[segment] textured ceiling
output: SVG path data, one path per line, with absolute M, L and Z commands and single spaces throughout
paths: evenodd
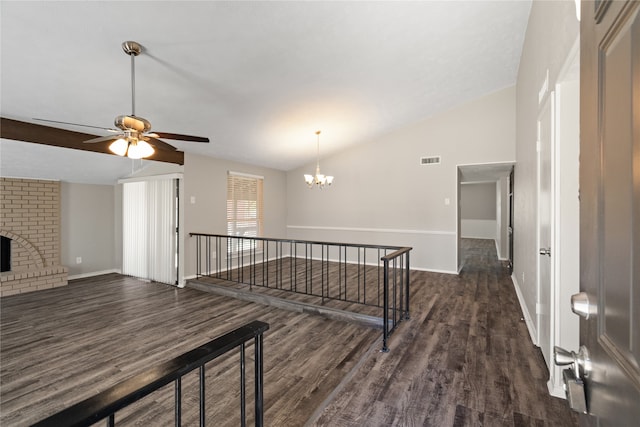
M 41 118 L 110 127 L 116 115 L 131 113 L 130 60 L 119 45 L 127 39 L 141 43 L 146 51 L 136 59 L 136 114 L 151 120 L 154 130 L 208 136 L 212 144 L 174 143 L 183 151 L 287 170 L 315 160 L 315 130 L 322 129 L 321 148 L 323 156 L 359 143 L 515 83 L 531 1 L 359 2 L 181 2 L 159 1 L 135 2 L 17 2 L 1 1 L 1 116 L 26 121 Z M 87 132 L 84 128 L 65 128 Z

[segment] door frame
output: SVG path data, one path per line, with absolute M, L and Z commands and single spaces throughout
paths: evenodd
M 457 274 L 459 274 L 464 266 L 464 257 L 462 253 L 462 246 L 461 241 L 462 237 L 461 226 L 461 187 L 462 183 L 471 183 L 471 181 L 466 181 L 463 176 L 464 169 L 468 167 L 475 169 L 485 169 L 486 173 L 485 177 L 473 182 L 498 182 L 501 177 L 509 177 L 509 174 L 515 169 L 516 161 L 506 161 L 482 163 L 457 164 L 456 169 L 456 258 Z M 513 206 L 507 204 L 508 215 L 502 215 L 502 221 L 508 225 L 508 219 L 511 214 Z M 510 197 L 509 193 L 509 187 L 507 184 L 506 194 L 502 194 L 502 197 Z M 496 168 L 505 169 L 497 172 Z M 509 245 L 508 240 L 505 244 Z M 512 248 L 507 249 L 512 251 Z
M 575 139 L 564 133 L 563 125 L 568 119 L 564 117 L 563 106 L 568 102 L 574 103 L 579 116 L 579 75 L 580 39 L 579 34 L 570 51 L 556 80 L 555 89 L 554 133 L 552 153 L 552 169 L 554 178 L 552 184 L 552 249 L 551 316 L 551 348 L 558 346 L 578 351 L 579 344 L 579 319 L 572 312 L 568 302 L 571 295 L 579 292 L 579 256 L 575 257 L 575 248 L 579 246 L 579 203 L 578 199 L 579 173 L 578 169 L 579 157 L 567 158 L 565 152 L 575 150 L 579 152 L 579 117 L 577 125 Z M 549 370 L 550 376 L 547 386 L 550 394 L 556 397 L 565 398 L 561 368 L 550 362 Z M 576 77 L 578 81 L 577 90 L 578 98 L 567 100 L 566 90 L 567 84 L 575 83 Z M 562 231 L 569 223 L 576 227 L 576 236 L 568 236 Z M 573 187 L 575 199 L 571 201 L 563 197 L 567 187 Z M 575 176 L 567 177 L 567 171 L 575 169 Z M 578 77 L 573 76 L 577 68 Z
M 541 89 L 539 102 L 540 112 L 546 101 L 550 102 L 551 115 L 550 166 L 550 245 L 551 249 L 549 293 L 549 331 L 543 331 L 540 322 L 541 298 L 541 256 L 537 254 L 536 263 L 536 336 L 535 345 L 542 348 L 543 333 L 549 333 L 549 354 L 545 356 L 549 371 L 548 390 L 551 395 L 565 399 L 562 377 L 562 370 L 552 362 L 554 345 L 578 350 L 579 322 L 572 313 L 570 306 L 566 303 L 571 295 L 579 292 L 579 260 L 575 260 L 576 265 L 566 265 L 568 256 L 579 245 L 579 241 L 569 240 L 559 230 L 563 223 L 577 220 L 560 207 L 566 202 L 561 201 L 562 194 L 561 190 L 566 183 L 562 170 L 570 163 L 577 168 L 580 158 L 568 159 L 562 156 L 567 144 L 575 144 L 579 149 L 579 137 L 572 140 L 562 135 L 562 124 L 565 120 L 561 113 L 563 98 L 563 84 L 569 82 L 577 60 L 579 66 L 580 40 L 578 36 L 563 65 L 553 86 L 546 80 L 542 87 L 553 87 L 547 94 Z M 536 231 L 536 253 L 541 246 L 540 239 L 540 155 L 540 145 L 537 141 L 537 208 Z M 568 268 L 575 268 L 575 274 L 571 274 L 569 278 L 560 276 L 564 265 Z M 579 109 L 579 98 L 576 103 Z M 540 137 L 538 128 L 538 141 Z
M 536 148 L 537 156 L 537 196 L 536 219 L 536 245 L 535 249 L 536 257 L 536 308 L 535 312 L 536 340 L 534 344 L 542 350 L 542 345 L 544 334 L 548 334 L 549 339 L 547 343 L 549 347 L 549 354 L 542 354 L 550 372 L 553 345 L 552 332 L 555 327 L 552 314 L 555 310 L 554 296 L 555 292 L 555 270 L 556 252 L 553 242 L 555 242 L 555 219 L 553 213 L 555 209 L 555 191 L 556 179 L 555 174 L 556 122 L 555 91 L 553 90 L 540 97 L 539 101 Z M 541 117 L 548 102 L 549 104 L 549 138 L 549 204 L 549 243 L 551 250 L 549 270 L 549 287 L 548 291 L 549 297 L 548 306 L 542 302 L 543 287 L 541 276 L 542 267 L 541 262 L 542 255 L 539 254 L 539 250 L 542 246 L 541 239 L 541 184 L 542 180 L 541 165 L 542 152 L 541 135 Z M 541 326 L 542 310 L 548 311 L 549 321 L 549 330 L 545 332 Z M 548 74 L 542 88 L 549 87 Z
M 185 247 L 184 226 L 185 222 L 184 207 L 184 175 L 181 171 L 163 174 L 153 175 L 144 175 L 120 179 L 116 182 L 121 186 L 126 183 L 155 180 L 163 180 L 170 179 L 174 181 L 175 187 L 174 186 L 176 203 L 176 227 L 175 234 L 176 244 L 175 248 L 176 266 L 175 272 L 176 276 L 175 283 L 168 284 L 179 287 L 184 287 L 186 283 L 185 276 Z M 121 243 L 124 244 L 124 237 Z

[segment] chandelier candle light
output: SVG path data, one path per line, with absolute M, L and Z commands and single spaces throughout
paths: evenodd
M 323 189 L 325 186 L 329 186 L 332 184 L 334 177 L 332 176 L 326 176 L 320 173 L 319 158 L 319 136 L 321 132 L 319 130 L 315 132 L 317 136 L 317 160 L 316 171 L 315 176 L 309 174 L 305 174 L 304 178 L 309 188 L 313 188 L 315 184 L 319 189 Z

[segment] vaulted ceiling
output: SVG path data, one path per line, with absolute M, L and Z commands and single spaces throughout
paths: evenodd
M 121 42 L 134 39 L 144 47 L 144 53 L 136 58 L 136 114 L 150 120 L 154 130 L 208 136 L 211 144 L 171 142 L 183 151 L 286 170 L 314 161 L 316 129 L 322 129 L 321 148 L 323 156 L 362 142 L 515 83 L 531 2 L 527 1 L 325 2 L 102 1 L 98 2 L 12 1 L 1 1 L 1 116 L 33 123 L 40 118 L 111 128 L 116 115 L 131 113 L 130 58 L 122 51 Z M 102 135 L 100 130 L 54 124 L 65 129 Z

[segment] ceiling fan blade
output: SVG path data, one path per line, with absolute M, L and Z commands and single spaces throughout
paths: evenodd
M 149 135 L 145 135 L 143 139 L 148 142 L 156 148 L 161 150 L 176 151 L 177 149 L 173 146 L 160 140 L 155 138 L 155 137 Z
M 108 135 L 110 136 L 99 137 L 83 141 L 83 143 L 96 143 L 109 141 L 116 140 L 121 137 L 123 136 L 121 135 Z
M 170 133 L 162 132 L 154 132 L 147 135 L 156 138 L 161 138 L 175 140 L 181 140 L 186 141 L 195 142 L 210 143 L 209 138 L 195 136 L 179 134 Z
M 90 125 L 80 124 L 68 122 L 60 121 L 45 119 L 37 118 L 33 118 L 33 120 L 45 122 L 63 124 L 77 126 L 105 130 L 111 132 L 119 132 L 121 131 L 116 129 L 110 128 L 101 127 Z

